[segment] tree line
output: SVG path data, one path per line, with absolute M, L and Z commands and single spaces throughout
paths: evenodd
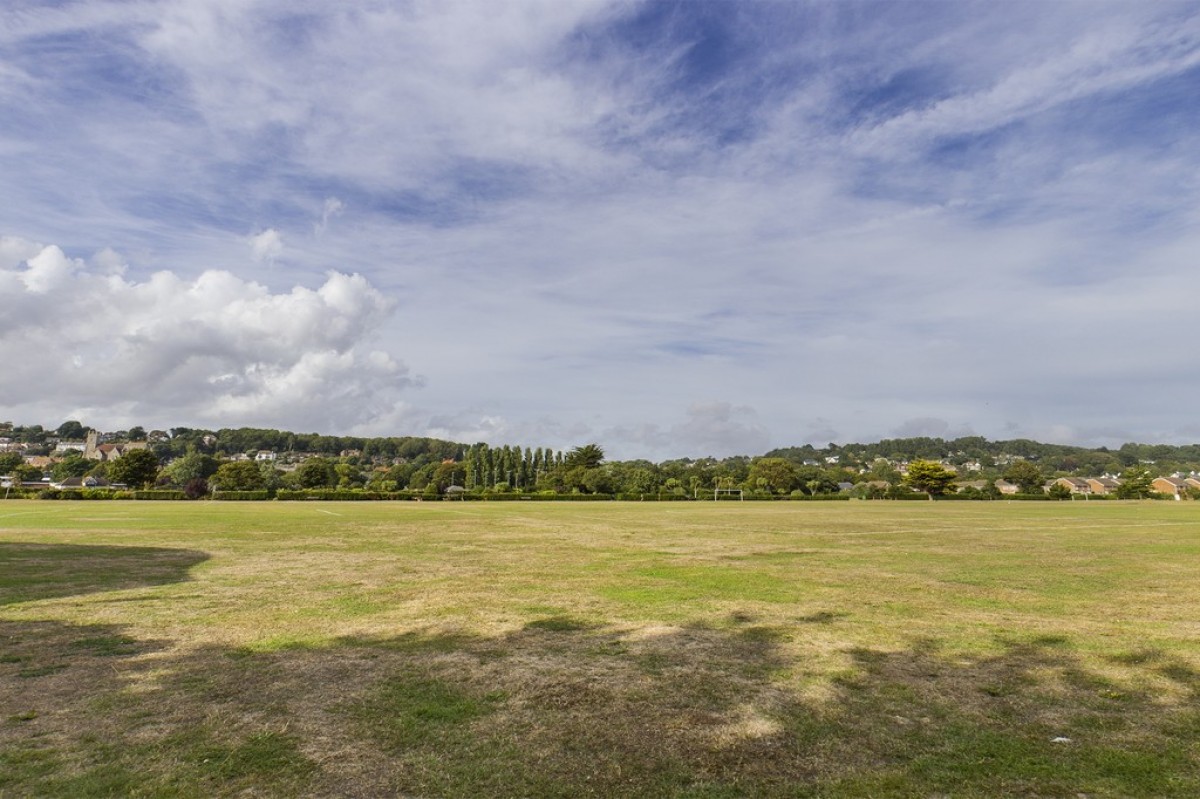
M 913 486 L 904 480 L 898 466 L 920 461 L 956 468 L 947 479 L 991 481 L 1003 477 L 1032 492 L 1054 476 L 1127 473 L 1153 463 L 1157 474 L 1200 470 L 1200 446 L 1126 444 L 1115 450 L 1047 444 L 1029 440 L 989 441 L 981 437 L 888 439 L 873 443 L 780 448 L 758 457 L 684 458 L 655 463 L 647 460 L 608 461 L 600 444 L 585 444 L 565 452 L 546 447 L 460 443 L 424 437 L 362 437 L 307 434 L 264 428 L 224 428 L 217 430 L 177 427 L 167 431 L 148 431 L 136 426 L 112 437 L 147 441 L 147 455 L 101 464 L 70 452 L 48 468 L 53 479 L 89 475 L 137 486 L 147 484 L 192 490 L 263 490 L 329 488 L 347 490 L 505 493 L 514 492 L 693 496 L 726 487 L 763 494 L 823 495 L 850 489 L 864 496 L 878 495 L 887 486 Z M 53 439 L 81 440 L 88 430 L 74 419 L 53 430 L 0 423 L 0 436 L 50 451 Z M 0 454 L 0 473 L 37 481 L 46 472 L 26 464 L 19 453 Z M 246 460 L 259 452 L 277 453 L 280 462 Z M 140 460 L 144 471 L 126 474 Z

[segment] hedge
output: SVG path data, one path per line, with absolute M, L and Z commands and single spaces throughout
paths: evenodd
M 409 500 L 422 495 L 409 492 L 383 492 L 341 489 L 282 490 L 276 492 L 275 499 L 282 501 L 313 500 L 324 501 L 369 501 L 392 500 Z M 268 492 L 221 492 L 229 494 L 264 494 Z M 268 498 L 253 496 L 246 499 Z
M 221 501 L 263 501 L 271 499 L 269 490 L 261 490 L 231 491 L 217 491 L 210 495 L 210 499 Z
M 134 491 L 105 488 L 66 489 L 46 488 L 38 493 L 38 498 L 48 500 L 129 500 L 134 499 Z
M 852 498 L 847 494 L 839 493 L 833 494 L 799 495 L 785 494 L 781 495 L 775 494 L 763 494 L 747 491 L 741 496 L 734 494 L 722 494 L 715 498 L 710 491 L 702 492 L 695 498 L 699 501 L 741 501 L 744 497 L 744 501 L 793 502 L 806 502 L 847 501 Z
M 692 497 L 684 495 L 665 493 L 649 494 L 651 493 L 617 493 L 614 498 L 623 501 L 649 501 L 664 502 L 693 501 Z
M 189 499 L 183 490 L 159 489 L 153 490 L 136 490 L 132 492 L 133 499 L 138 500 L 184 500 Z

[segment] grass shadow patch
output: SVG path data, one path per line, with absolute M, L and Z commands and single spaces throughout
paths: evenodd
M 74 674 L 45 676 L 49 704 L 29 700 L 5 709 L 0 734 L 7 769 L 0 786 L 16 795 L 207 795 L 252 791 L 259 795 L 590 796 L 660 797 L 930 795 L 1031 795 L 1192 796 L 1200 784 L 1193 743 L 1200 731 L 1200 714 L 1191 700 L 1169 703 L 1138 680 L 1193 680 L 1191 669 L 1164 676 L 1162 661 L 1128 664 L 1128 684 L 1092 671 L 1073 651 L 1055 644 L 1009 643 L 998 654 L 966 658 L 924 638 L 901 650 L 850 649 L 848 670 L 823 698 L 806 698 L 778 676 L 797 665 L 789 649 L 789 628 L 692 626 L 639 631 L 572 629 L 550 631 L 534 626 L 495 636 L 409 632 L 392 638 L 347 638 L 318 647 L 283 649 L 230 659 L 230 648 L 216 647 L 147 659 L 121 653 L 126 640 L 118 629 L 63 627 L 41 633 Z M 103 700 L 104 717 L 83 712 Z
M 803 616 L 799 617 L 795 620 L 801 624 L 824 625 L 831 625 L 844 618 L 848 618 L 850 614 L 845 612 L 825 611 L 819 611 Z
M 1117 683 L 1087 668 L 1056 636 L 1039 642 L 1009 643 L 1000 655 L 967 660 L 944 657 L 923 644 L 904 651 L 853 650 L 853 673 L 841 682 L 838 700 L 824 709 L 826 740 L 850 755 L 842 765 L 850 773 L 827 782 L 828 796 L 890 795 L 899 786 L 921 786 L 915 793 L 962 796 L 1045 795 L 1187 796 L 1200 785 L 1200 770 L 1188 743 L 1177 736 L 1177 728 L 1189 725 L 1186 706 L 1165 707 L 1153 692 Z M 792 706 L 788 728 L 811 721 L 812 706 Z
M 525 625 L 524 630 L 564 633 L 562 632 L 579 632 L 594 629 L 597 625 L 566 615 L 556 615 L 530 621 Z
M 0 542 L 0 606 L 11 604 L 99 592 L 161 585 L 185 581 L 191 568 L 209 559 L 206 553 L 195 550 L 145 547 Z

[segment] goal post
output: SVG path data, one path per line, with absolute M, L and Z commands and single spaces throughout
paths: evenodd
M 714 501 L 719 501 L 722 494 L 729 495 L 737 495 L 739 501 L 744 501 L 744 494 L 743 489 L 737 488 L 714 488 Z

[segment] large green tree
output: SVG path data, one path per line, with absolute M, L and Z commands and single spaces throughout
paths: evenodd
M 836 493 L 838 489 L 838 482 L 846 477 L 846 472 L 832 471 L 815 466 L 801 466 L 796 468 L 796 481 L 797 487 L 803 488 L 808 494 L 813 495 L 825 493 Z
M 69 420 L 60 425 L 56 431 L 57 436 L 61 439 L 78 441 L 86 438 L 87 430 L 79 421 Z
M 1116 492 L 1117 497 L 1123 499 L 1137 499 L 1150 497 L 1153 491 L 1152 484 L 1153 479 L 1148 469 L 1140 466 L 1135 466 L 1126 469 L 1121 475 L 1121 483 Z
M 916 460 L 910 463 L 903 481 L 917 490 L 928 494 L 932 498 L 944 494 L 957 477 L 955 473 L 948 470 L 936 461 Z
M 324 458 L 310 458 L 295 471 L 296 479 L 300 487 L 305 489 L 314 488 L 332 487 L 336 485 L 338 478 L 333 462 Z
M 764 486 L 768 491 L 775 493 L 785 493 L 796 487 L 798 479 L 797 470 L 793 463 L 785 458 L 775 457 L 766 457 L 756 460 L 750 467 L 748 479 L 752 487 Z
M 87 474 L 95 466 L 95 462 L 84 458 L 77 454 L 72 453 L 53 465 L 51 471 L 54 479 L 60 481 L 72 477 L 81 477 Z
M 131 487 L 144 487 L 153 485 L 157 477 L 159 469 L 158 459 L 152 451 L 145 449 L 135 449 L 128 452 L 118 459 L 109 463 L 107 472 L 109 480 L 116 483 L 123 483 Z
M 35 482 L 40 481 L 43 477 L 43 471 L 39 468 L 22 462 L 12 470 L 12 476 L 21 482 Z
M 366 477 L 359 466 L 355 464 L 347 462 L 342 462 L 335 465 L 335 472 L 337 476 L 337 487 L 340 489 L 350 489 L 362 487 L 366 481 Z
M 1004 479 L 1019 486 L 1021 493 L 1037 493 L 1041 491 L 1045 480 L 1042 470 L 1035 464 L 1027 460 L 1021 459 L 1013 462 L 1006 470 L 1003 475 Z
M 595 443 L 591 443 L 574 448 L 566 455 L 565 464 L 569 467 L 581 467 L 589 469 L 598 467 L 604 461 L 604 452 L 600 445 Z
M 249 461 L 226 462 L 219 466 L 212 477 L 212 482 L 216 484 L 217 490 L 230 491 L 248 491 L 259 490 L 265 487 L 265 482 L 263 472 L 256 463 Z
M 195 479 L 206 479 L 210 477 L 216 472 L 220 465 L 216 459 L 209 455 L 201 453 L 194 446 L 189 448 L 187 454 L 175 459 L 164 469 L 174 484 L 182 486 Z

